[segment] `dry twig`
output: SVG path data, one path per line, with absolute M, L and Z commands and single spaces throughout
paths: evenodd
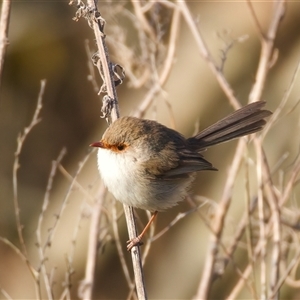
M 2 5 L 0 21 L 0 84 L 2 83 L 1 82 L 3 70 L 5 55 L 8 43 L 8 34 L 9 22 L 11 6 L 11 0 L 5 0 L 7 1 L 3 1 Z
M 93 28 L 98 48 L 98 55 L 99 59 L 97 63 L 98 69 L 103 79 L 103 85 L 100 91 L 104 91 L 108 94 L 103 99 L 103 104 L 102 111 L 106 120 L 110 119 L 112 122 L 119 118 L 119 112 L 117 96 L 114 79 L 114 74 L 112 64 L 109 58 L 109 55 L 105 40 L 105 35 L 104 31 L 105 21 L 101 16 L 96 5 L 96 1 L 91 0 L 87 0 L 88 7 L 82 1 L 78 0 L 78 4 L 81 9 L 76 12 L 77 18 L 83 16 L 87 18 L 89 25 Z M 145 299 L 147 298 L 144 280 L 139 246 L 136 246 L 131 252 L 133 262 L 133 266 L 138 297 L 140 299 Z M 94 255 L 92 256 L 88 255 L 88 259 L 85 282 L 85 287 L 81 291 L 80 296 L 84 299 L 91 299 L 92 293 L 92 288 L 94 283 L 93 272 L 95 266 L 91 267 L 92 264 L 95 264 Z M 125 216 L 126 218 L 129 236 L 129 239 L 135 238 L 137 234 L 133 210 L 131 207 L 124 205 Z M 97 234 L 98 230 L 95 226 L 99 226 L 99 220 L 95 220 L 100 217 L 100 209 L 97 205 L 93 211 L 93 214 L 90 232 Z M 90 235 L 89 251 L 96 251 L 92 249 L 96 246 L 94 242 L 95 238 Z
M 224 222 L 231 200 L 231 195 L 238 169 L 244 153 L 245 145 L 244 141 L 241 139 L 238 144 L 232 165 L 229 172 L 221 200 L 216 214 L 214 220 L 213 233 L 211 237 L 210 248 L 203 272 L 202 279 L 195 297 L 197 299 L 207 299 L 214 278 L 214 267 L 217 256 L 219 243 L 221 238 Z M 276 5 L 267 35 L 262 42 L 262 48 L 259 66 L 257 72 L 256 82 L 253 87 L 249 97 L 250 101 L 258 101 L 260 99 L 266 76 L 268 72 L 273 51 L 274 40 L 278 29 L 279 23 L 283 16 L 284 12 L 284 1 L 279 1 Z M 224 77 L 218 70 L 207 49 L 198 31 L 184 2 L 180 2 L 186 20 L 193 30 L 194 35 L 202 54 L 213 71 L 231 103 L 237 108 L 239 105 L 235 98 Z
M 44 198 L 41 212 L 39 216 L 37 228 L 36 232 L 37 240 L 38 251 L 41 265 L 38 269 L 39 271 L 39 275 L 36 279 L 36 282 L 38 290 L 39 299 L 42 299 L 41 286 L 41 282 L 40 278 L 43 277 L 47 295 L 48 299 L 53 299 L 53 295 L 49 278 L 47 271 L 46 265 L 45 265 L 47 258 L 45 253 L 47 248 L 50 247 L 50 240 L 43 244 L 42 239 L 42 223 L 47 209 L 49 205 L 50 192 L 52 188 L 54 179 L 58 166 L 61 162 L 66 153 L 65 147 L 60 153 L 56 161 L 53 162 L 52 165 Z
M 22 250 L 23 255 L 27 258 L 28 257 L 26 244 L 23 235 L 23 231 L 22 233 L 23 228 L 20 216 L 20 210 L 18 196 L 18 177 L 17 173 L 20 166 L 19 161 L 20 154 L 24 145 L 24 143 L 28 135 L 31 131 L 40 121 L 40 113 L 42 106 L 43 95 L 45 90 L 46 82 L 45 80 L 41 80 L 41 86 L 40 91 L 38 96 L 37 105 L 33 117 L 29 126 L 25 128 L 23 133 L 18 136 L 17 145 L 17 149 L 15 153 L 15 158 L 13 166 L 13 200 L 17 227 L 18 235 Z M 29 261 L 27 261 L 28 266 L 30 267 Z

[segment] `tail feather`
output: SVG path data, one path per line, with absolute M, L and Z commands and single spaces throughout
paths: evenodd
M 262 110 L 266 102 L 258 101 L 245 106 L 229 115 L 221 120 L 205 129 L 199 133 L 195 136 L 187 140 L 190 146 L 195 150 L 200 151 L 208 147 L 234 139 L 252 133 L 256 132 L 262 129 L 266 122 L 264 119 L 272 114 L 269 110 Z

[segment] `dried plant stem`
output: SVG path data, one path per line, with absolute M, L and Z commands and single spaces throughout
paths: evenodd
M 110 117 L 112 122 L 119 118 L 119 111 L 117 95 L 115 87 L 113 70 L 105 40 L 105 35 L 104 30 L 105 20 L 101 17 L 97 7 L 97 0 L 87 0 L 88 10 L 91 10 L 95 14 L 92 16 L 92 25 L 98 49 L 98 53 L 100 61 L 98 68 L 103 77 L 104 83 L 108 97 L 112 100 L 111 104 Z M 133 262 L 133 266 L 138 297 L 140 299 L 147 299 L 146 291 L 145 287 L 139 246 L 136 246 L 131 252 Z M 129 234 L 129 239 L 136 238 L 137 233 L 134 215 L 132 207 L 124 206 L 125 215 Z M 91 292 L 94 280 L 92 276 L 86 277 L 85 282 L 89 284 L 89 288 L 85 287 L 83 290 L 84 294 L 82 292 L 83 299 L 91 299 L 92 294 Z M 96 251 L 94 240 L 91 233 L 88 247 L 91 252 Z M 99 220 L 95 220 L 91 224 L 90 231 L 95 233 L 98 229 L 94 227 L 99 225 Z M 93 218 L 96 217 L 100 218 L 100 212 L 95 212 L 99 208 L 95 206 Z M 96 268 L 94 264 L 93 269 Z M 89 269 L 92 269 L 90 265 Z
M 225 219 L 231 200 L 231 195 L 238 169 L 244 154 L 245 144 L 242 140 L 240 140 L 237 147 L 233 162 L 230 169 L 218 209 L 214 218 L 213 228 L 212 233 L 209 252 L 208 256 L 206 260 L 202 277 L 195 299 L 207 299 L 214 277 L 215 279 L 214 269 L 222 234 Z M 250 102 L 260 100 L 260 99 L 266 76 L 271 65 L 274 42 L 279 23 L 284 13 L 284 1 L 274 1 L 275 5 L 274 13 L 271 20 L 266 38 L 262 40 L 262 49 L 256 78 L 257 80 L 253 87 L 249 98 Z M 187 7 L 185 1 L 178 1 L 178 4 L 187 23 L 190 28 L 197 43 L 199 49 L 202 55 L 214 73 L 220 85 L 226 94 L 230 102 L 235 108 L 239 107 L 239 103 L 235 97 L 232 90 L 221 72 L 212 58 Z M 262 195 L 259 201 L 262 205 Z M 262 266 L 262 271 L 265 269 Z
M 131 255 L 133 264 L 133 268 L 135 277 L 135 282 L 137 291 L 138 299 L 147 299 L 147 297 L 144 279 L 142 263 L 140 249 L 139 245 L 138 247 L 133 247 L 131 251 Z M 123 205 L 126 219 L 127 223 L 129 238 L 130 239 L 137 238 L 138 234 L 135 224 L 135 220 L 134 213 L 132 208 L 126 205 Z M 131 223 L 131 220 L 134 220 L 134 226 L 129 226 L 128 223 Z
M 58 168 L 63 176 L 65 176 L 71 183 L 72 181 L 74 185 L 90 202 L 91 203 L 93 203 L 94 199 L 94 195 L 93 197 L 75 178 L 75 182 L 73 176 L 71 176 L 65 168 L 61 165 L 59 165 Z
M 142 258 L 142 265 L 144 265 L 149 254 L 153 240 L 154 235 L 156 226 L 155 227 L 156 223 L 157 222 L 153 222 L 150 227 L 148 231 L 148 238 L 145 244 L 144 245 L 143 253 Z M 152 215 L 148 210 L 147 213 L 148 219 L 149 221 Z
M 11 0 L 4 0 L 6 1 L 2 1 L 2 5 L 0 21 L 0 84 L 2 83 L 1 82 L 3 70 L 5 55 L 8 43 L 8 34 L 9 22 L 11 6 Z
M 73 190 L 74 186 L 76 186 L 77 178 L 80 173 L 87 162 L 90 156 L 91 151 L 89 154 L 87 154 L 79 164 L 79 166 L 71 182 L 65 197 L 58 212 L 56 213 L 54 222 L 52 227 L 48 230 L 48 234 L 47 238 L 44 243 L 44 247 L 46 248 L 50 246 L 53 242 L 55 234 L 56 233 L 58 229 L 58 225 L 62 215 L 67 206 L 68 202 L 68 201 Z
M 274 9 L 270 24 L 266 34 L 262 33 L 254 11 L 251 6 L 250 12 L 253 16 L 253 20 L 258 27 L 258 31 L 261 32 L 260 36 L 261 40 L 261 44 L 262 48 L 260 54 L 260 58 L 258 68 L 256 74 L 255 83 L 253 86 L 249 96 L 249 102 L 259 101 L 261 98 L 267 75 L 270 69 L 274 63 L 274 43 L 280 22 L 284 16 L 285 10 L 286 0 L 274 0 L 273 3 Z M 249 0 L 247 1 L 248 5 L 251 5 Z
M 274 287 L 274 289 L 273 294 L 270 295 L 270 299 L 273 299 L 275 295 L 279 293 L 279 291 L 280 287 L 284 284 L 285 280 L 287 282 L 289 281 L 288 276 L 299 262 L 300 258 L 300 249 L 298 246 L 298 248 L 292 259 L 290 263 L 281 277 L 278 281 L 276 287 Z M 299 288 L 300 287 L 300 283 L 298 279 L 297 284 L 296 286 L 294 283 L 293 287 L 295 288 Z
M 170 230 L 170 228 L 174 226 L 177 223 L 188 215 L 192 213 L 193 213 L 199 209 L 206 204 L 204 203 L 202 203 L 202 204 L 183 213 L 179 213 L 166 227 L 159 232 L 153 237 L 152 236 L 151 242 L 153 242 L 158 239 L 163 235 Z
M 81 299 L 92 299 L 92 295 L 94 283 L 95 271 L 97 254 L 99 242 L 99 233 L 100 223 L 102 212 L 102 208 L 103 200 L 106 194 L 106 189 L 103 183 L 101 183 L 100 190 L 94 205 L 92 213 L 90 228 L 89 233 L 89 240 L 87 256 L 87 261 L 85 271 L 85 277 L 82 283 L 79 288 L 78 294 Z
M 264 206 L 265 204 L 263 199 L 262 182 L 262 162 L 261 147 L 256 140 L 255 146 L 256 145 L 257 160 L 256 167 L 256 175 L 258 183 L 258 189 L 257 193 L 258 197 L 258 206 L 259 228 L 259 242 L 261 245 L 261 250 L 260 277 L 260 282 L 261 286 L 260 297 L 262 299 L 267 299 L 267 292 L 266 287 L 267 273 L 266 275 L 267 269 L 266 263 L 267 251 L 266 253 L 267 238 L 265 224 L 265 211 Z
M 20 217 L 20 210 L 18 198 L 18 177 L 17 175 L 20 164 L 19 163 L 19 158 L 22 148 L 27 137 L 30 132 L 34 126 L 38 124 L 40 120 L 39 117 L 40 111 L 42 107 L 42 101 L 45 88 L 46 84 L 46 80 L 41 80 L 41 86 L 40 91 L 38 96 L 37 105 L 33 117 L 29 126 L 25 128 L 23 133 L 18 136 L 17 145 L 17 149 L 15 153 L 15 158 L 13 166 L 13 200 L 17 227 L 18 235 L 22 250 L 23 255 L 27 258 L 27 250 L 25 242 L 22 231 L 23 228 Z M 28 266 L 30 267 L 29 261 L 27 261 Z
M 177 3 L 186 22 L 189 27 L 192 34 L 197 44 L 200 53 L 207 63 L 227 97 L 231 105 L 236 109 L 242 107 L 238 100 L 235 96 L 233 91 L 221 70 L 217 65 L 209 51 L 200 33 L 192 16 L 190 11 L 187 6 L 186 1 L 178 0 Z
M 215 214 L 210 243 L 209 248 L 209 252 L 207 256 L 203 272 L 201 281 L 196 295 L 193 299 L 207 299 L 209 291 L 215 275 L 214 271 L 214 267 L 217 256 L 220 241 L 224 226 L 225 217 L 229 207 L 231 200 L 232 191 L 235 181 L 236 176 L 243 156 L 245 146 L 245 142 L 242 138 L 238 144 L 236 150 L 233 161 L 230 168 L 225 186 L 223 192 L 221 200 Z
M 148 22 L 146 18 L 142 9 L 140 1 L 132 0 L 131 2 L 134 8 L 135 13 L 140 24 L 141 24 L 142 30 L 148 34 L 152 40 L 153 41 L 155 41 L 156 38 L 152 28 Z
M 268 202 L 271 209 L 271 221 L 273 225 L 272 246 L 272 255 L 271 266 L 268 295 L 268 299 L 277 299 L 279 298 L 279 293 L 275 289 L 279 279 L 280 273 L 279 275 L 280 266 L 281 250 L 280 246 L 281 236 L 281 220 L 279 205 L 279 201 L 275 191 L 274 190 L 274 186 L 271 178 L 271 174 L 267 160 L 266 156 L 262 148 L 260 139 L 255 139 L 255 146 L 261 149 L 262 163 L 262 173 L 263 179 L 266 183 L 265 186 L 265 190 L 267 197 Z M 270 295 L 274 295 L 271 298 Z
M 124 275 L 128 286 L 130 290 L 134 288 L 134 284 L 131 279 L 129 270 L 128 269 L 126 262 L 125 257 L 120 238 L 118 228 L 117 222 L 118 218 L 116 208 L 116 203 L 113 204 L 112 213 L 112 224 L 116 246 L 120 260 Z
M 101 18 L 96 19 L 92 23 L 98 50 L 99 52 L 99 56 L 101 63 L 101 68 L 104 77 L 107 94 L 110 98 L 114 100 L 112 105 L 111 116 L 112 121 L 115 121 L 120 115 L 119 111 L 117 95 L 115 86 L 114 81 L 114 76 L 112 68 L 112 64 L 110 60 L 108 51 L 105 40 L 104 28 L 105 20 L 103 24 L 101 24 Z M 95 0 L 87 0 L 88 6 L 94 10 L 95 14 L 99 13 L 96 5 L 97 1 Z
M 180 23 L 180 11 L 178 8 L 174 8 L 172 20 L 171 27 L 170 37 L 168 45 L 168 49 L 166 57 L 164 64 L 157 81 L 155 81 L 153 86 L 148 92 L 144 99 L 139 106 L 135 111 L 134 116 L 139 118 L 143 117 L 144 114 L 147 110 L 153 101 L 156 95 L 161 91 L 161 87 L 165 84 L 171 71 L 173 64 L 175 54 L 177 38 L 178 38 Z
M 274 124 L 275 122 L 279 120 L 279 117 L 281 113 L 289 98 L 293 88 L 295 86 L 296 80 L 300 70 L 300 61 L 299 61 L 292 76 L 292 78 L 289 85 L 284 94 L 280 103 L 276 109 L 273 113 L 266 125 L 264 130 L 262 134 L 262 140 L 265 135 L 266 135 L 269 130 Z
M 48 181 L 43 203 L 42 210 L 39 216 L 37 229 L 36 231 L 38 250 L 40 260 L 41 264 L 40 271 L 42 274 L 48 299 L 53 299 L 53 296 L 50 282 L 45 263 L 47 259 L 45 255 L 45 250 L 48 245 L 43 245 L 42 238 L 42 223 L 47 209 L 49 205 L 50 192 L 52 188 L 53 182 L 54 177 L 56 173 L 58 167 L 66 153 L 65 147 L 60 153 L 56 161 L 53 162 Z M 41 274 L 40 273 L 36 280 L 38 287 L 38 291 L 39 299 L 42 299 L 41 290 L 41 285 L 40 278 Z
M 267 225 L 265 220 L 264 232 L 265 236 L 269 236 L 271 230 L 272 231 L 273 243 L 272 259 L 271 264 L 270 278 L 270 284 L 268 292 L 268 299 L 278 299 L 279 295 L 279 289 L 297 261 L 300 255 L 298 251 L 282 276 L 279 275 L 279 265 L 281 253 L 280 248 L 280 243 L 281 237 L 280 230 L 280 208 L 282 207 L 289 197 L 292 189 L 300 172 L 300 161 L 296 162 L 291 174 L 291 175 L 287 180 L 287 184 L 285 189 L 279 197 L 276 194 L 272 186 L 271 175 L 268 169 L 268 167 L 264 153 L 262 151 L 262 166 L 263 184 L 265 187 L 267 197 L 272 213 Z M 265 245 L 261 237 L 253 250 L 253 254 L 250 261 L 245 269 L 244 268 L 243 274 L 240 279 L 226 299 L 236 299 L 245 282 L 250 275 L 253 269 L 253 264 L 252 262 L 257 260 L 259 256 L 262 257 Z
M 37 278 L 38 276 L 38 272 L 30 265 L 28 265 L 28 258 L 25 256 L 24 255 L 21 250 L 10 241 L 7 239 L 0 236 L 0 241 L 5 244 L 14 251 L 17 256 L 20 257 L 21 260 L 29 266 L 29 270 L 33 277 L 33 278 Z
M 238 295 L 245 283 L 245 282 L 250 275 L 253 269 L 253 265 L 251 261 L 244 270 L 242 275 L 231 291 L 229 295 L 227 295 L 226 299 L 229 300 L 234 299 L 238 299 Z M 259 255 L 261 255 L 261 251 L 263 246 L 260 239 L 256 245 L 253 250 L 253 255 L 252 260 L 255 261 L 258 259 Z M 265 230 L 266 235 L 270 233 L 270 231 L 272 228 L 272 224 L 269 223 L 266 227 L 266 232 Z M 261 298 L 259 297 L 259 299 L 263 299 Z
M 176 7 L 173 12 L 172 20 L 171 22 L 170 37 L 168 45 L 168 50 L 165 61 L 164 60 L 164 65 L 161 72 L 159 80 L 159 83 L 161 86 L 164 85 L 168 78 L 173 65 L 176 47 L 178 35 L 180 31 L 180 10 Z
M 291 175 L 281 197 L 280 196 L 279 206 L 281 207 L 289 198 L 293 190 L 293 188 L 298 177 L 300 172 L 300 161 L 298 161 L 295 165 L 294 167 Z

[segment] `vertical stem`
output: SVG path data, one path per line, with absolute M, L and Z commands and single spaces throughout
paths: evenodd
M 103 75 L 108 96 L 113 100 L 111 114 L 111 120 L 112 122 L 119 118 L 120 115 L 116 90 L 114 82 L 114 76 L 112 68 L 112 64 L 110 60 L 108 51 L 105 40 L 104 27 L 104 20 L 98 19 L 93 21 L 93 28 L 99 53 Z M 139 252 L 139 246 L 132 250 L 131 252 L 135 277 L 135 281 L 137 290 L 138 298 L 141 299 L 147 299 L 142 266 L 140 251 Z M 128 206 L 124 205 L 124 209 L 129 235 L 135 234 L 135 238 L 137 233 L 135 221 L 133 212 L 133 208 Z M 87 3 L 90 8 L 92 8 L 96 15 L 100 15 L 97 8 L 97 0 L 87 0 Z M 87 279 L 91 280 L 86 282 L 92 286 L 87 287 L 90 291 L 89 298 L 82 298 L 85 299 L 91 299 L 91 292 L 94 281 L 93 275 L 91 272 L 88 277 L 86 276 L 86 281 Z M 90 238 L 89 247 L 96 247 L 93 243 L 90 242 L 94 239 Z M 92 223 L 91 226 L 98 226 L 96 220 L 93 225 Z M 92 231 L 97 232 L 96 229 L 91 228 Z M 100 212 L 94 212 L 94 214 L 98 214 Z
M 8 43 L 8 35 L 9 21 L 11 6 L 11 0 L 2 1 L 1 17 L 0 22 L 0 86 L 2 77 L 5 55 Z

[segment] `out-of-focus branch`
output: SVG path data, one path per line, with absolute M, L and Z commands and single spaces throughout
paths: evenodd
M 209 51 L 203 39 L 190 11 L 187 6 L 186 2 L 181 0 L 177 1 L 178 6 L 181 10 L 181 12 L 196 42 L 200 53 L 207 63 L 211 70 L 215 76 L 220 86 L 226 95 L 231 105 L 236 109 L 242 107 L 238 100 L 235 96 L 233 91 L 221 70 L 217 65 Z
M 267 250 L 266 248 L 267 244 L 266 226 L 265 221 L 265 203 L 263 198 L 262 175 L 262 154 L 261 143 L 255 140 L 256 152 L 256 175 L 258 186 L 257 192 L 258 202 L 258 207 L 259 229 L 259 244 L 261 244 L 261 249 L 260 254 L 261 258 L 261 262 L 259 267 L 260 271 L 260 299 L 267 299 L 267 290 L 266 286 L 267 282 L 267 264 L 266 266 Z
M 226 214 L 228 210 L 231 201 L 232 190 L 240 164 L 242 160 L 243 155 L 245 146 L 245 141 L 241 139 L 238 144 L 231 167 L 228 173 L 227 180 L 223 192 L 221 200 L 215 214 L 213 226 L 209 248 L 205 263 L 201 281 L 196 295 L 193 299 L 207 299 L 209 291 L 215 275 L 214 269 L 215 263 L 217 257 L 218 249 L 221 237 L 223 231 Z
M 231 197 L 236 177 L 244 152 L 245 146 L 245 142 L 241 139 L 238 144 L 223 192 L 219 206 L 214 218 L 213 229 L 211 237 L 209 253 L 206 260 L 202 277 L 195 299 L 207 299 L 212 283 L 215 277 L 215 272 L 214 268 L 218 253 L 226 215 L 231 201 Z M 267 72 L 270 66 L 269 63 L 272 59 L 271 55 L 273 52 L 274 40 L 277 32 L 278 26 L 284 12 L 284 1 L 274 1 L 276 4 L 275 8 L 269 28 L 267 37 L 271 40 L 262 44 L 261 57 L 257 72 L 257 81 L 252 90 L 250 97 L 249 96 L 250 101 L 258 101 L 261 94 L 262 88 L 264 85 Z M 212 58 L 206 46 L 184 1 L 178 1 L 179 6 L 197 43 L 199 49 L 202 55 L 212 70 L 222 88 L 226 94 L 231 104 L 236 108 L 240 106 L 238 101 L 235 97 L 227 81 Z M 252 95 L 256 95 L 254 99 Z
M 249 102 L 253 102 L 261 100 L 262 94 L 264 88 L 267 75 L 270 69 L 274 64 L 274 55 L 276 55 L 274 51 L 274 44 L 276 36 L 280 22 L 284 16 L 286 0 L 274 0 L 273 3 L 274 8 L 273 13 L 269 27 L 266 34 L 260 33 L 261 43 L 261 47 L 260 58 L 254 84 L 250 93 L 249 98 Z M 255 15 L 253 16 L 256 26 L 259 24 Z M 254 10 L 252 9 L 249 11 L 254 14 Z M 258 30 L 261 32 L 261 27 L 259 26 Z
M 280 242 L 282 237 L 281 232 L 280 210 L 278 198 L 274 190 L 274 186 L 271 178 L 271 174 L 268 163 L 267 158 L 263 150 L 259 139 L 254 140 L 257 148 L 258 146 L 261 150 L 262 160 L 262 172 L 263 180 L 266 182 L 265 187 L 266 194 L 269 205 L 271 209 L 271 221 L 273 225 L 272 246 L 272 255 L 271 264 L 270 279 L 268 293 L 268 299 L 279 299 L 279 293 L 275 289 L 278 283 L 279 277 L 280 264 L 281 252 Z M 270 295 L 274 295 L 271 298 Z
M 79 288 L 78 294 L 81 299 L 92 299 L 92 294 L 94 283 L 97 253 L 99 248 L 99 230 L 102 211 L 103 200 L 105 196 L 106 192 L 105 186 L 101 183 L 98 195 L 97 194 L 97 199 L 94 204 L 92 212 L 90 228 L 89 233 L 89 241 L 87 255 L 87 259 L 85 271 L 85 277 L 81 284 Z
M 276 109 L 273 113 L 265 127 L 262 138 L 264 137 L 269 130 L 274 124 L 276 122 L 279 120 L 279 117 L 290 96 L 292 90 L 295 85 L 297 77 L 298 73 L 299 75 L 300 67 L 300 61 L 299 61 L 296 68 L 294 72 L 290 83 L 287 89 L 284 94 L 280 103 Z
M 156 94 L 160 92 L 162 87 L 166 82 L 172 68 L 175 54 L 176 44 L 177 38 L 179 33 L 180 21 L 180 10 L 175 7 L 173 13 L 169 43 L 168 44 L 168 49 L 164 64 L 159 76 L 158 82 L 154 82 L 154 84 L 147 94 L 144 99 L 136 110 L 133 116 L 141 118 L 151 104 Z
M 38 96 L 37 105 L 33 117 L 29 126 L 25 128 L 23 133 L 19 135 L 17 142 L 17 149 L 15 153 L 15 158 L 13 166 L 13 200 L 16 219 L 17 230 L 18 232 L 18 236 L 21 246 L 23 255 L 27 258 L 27 250 L 22 230 L 23 228 L 20 217 L 20 212 L 18 196 L 18 170 L 20 166 L 19 161 L 19 157 L 23 147 L 26 139 L 28 135 L 35 125 L 39 124 L 40 118 L 39 119 L 42 103 L 46 82 L 45 80 L 41 80 L 41 86 L 40 91 Z M 27 263 L 29 264 L 29 260 Z
M 154 42 L 155 38 L 155 34 L 153 30 L 147 20 L 143 12 L 140 1 L 132 0 L 131 2 L 134 8 L 135 13 L 138 19 L 143 31 L 147 33 Z
M 275 194 L 271 197 L 275 197 L 280 200 L 277 204 L 275 203 L 271 206 L 275 205 L 275 216 L 272 213 L 268 219 L 269 220 L 265 220 L 266 225 L 265 228 L 265 235 L 270 237 L 272 231 L 276 230 L 275 235 L 273 237 L 273 241 L 275 248 L 273 252 L 273 260 L 280 255 L 281 249 L 279 249 L 278 240 L 280 236 L 280 232 L 278 232 L 280 224 L 278 219 L 278 215 L 283 206 L 287 200 L 290 196 L 292 189 L 295 184 L 300 172 L 300 161 L 298 157 L 297 163 L 296 161 L 293 168 L 291 171 L 291 175 L 287 179 L 287 183 L 286 187 L 282 192 L 280 196 L 275 196 Z M 262 254 L 263 246 L 264 248 L 265 243 L 262 243 L 262 239 L 260 239 L 255 246 L 253 250 L 253 254 L 248 264 L 244 269 L 243 274 L 226 299 L 236 299 L 243 286 L 245 282 L 253 271 L 253 262 L 257 260 Z M 272 281 L 272 288 L 269 295 L 268 294 L 268 299 L 273 299 L 278 297 L 278 293 L 281 286 L 295 265 L 298 260 L 300 256 L 300 252 L 297 251 L 289 265 L 280 277 L 279 274 L 271 274 L 273 278 Z M 263 170 L 264 180 L 263 185 L 266 186 L 267 193 L 268 195 L 268 189 L 272 187 L 270 180 L 270 174 L 265 174 Z M 274 266 L 275 272 L 280 271 L 276 269 L 279 267 L 276 263 Z M 274 218 L 277 223 L 278 224 L 274 224 Z M 267 188 L 268 183 L 271 187 Z M 279 242 L 282 243 L 282 237 Z M 262 163 L 265 164 L 264 158 Z M 264 170 L 265 168 L 268 166 L 264 166 Z M 288 264 L 285 261 L 284 264 Z M 273 284 L 276 283 L 275 287 Z M 278 205 L 278 210 L 276 207 Z
M 0 84 L 1 86 L 1 82 L 3 70 L 5 55 L 8 43 L 8 35 L 9 21 L 11 6 L 11 0 L 4 0 L 6 1 L 2 1 L 2 5 L 0 23 Z
M 47 257 L 45 255 L 45 248 L 42 241 L 42 223 L 47 209 L 49 205 L 50 192 L 52 188 L 55 175 L 59 165 L 66 153 L 66 149 L 64 147 L 56 160 L 52 162 L 52 166 L 48 180 L 48 182 L 44 198 L 41 212 L 39 216 L 37 229 L 36 232 L 38 251 L 39 256 L 41 264 L 38 274 L 39 274 L 36 279 L 36 282 L 38 286 L 38 291 L 39 299 L 42 299 L 42 293 L 41 291 L 42 285 L 40 281 L 41 275 L 44 279 L 44 284 L 46 291 L 48 299 L 53 299 L 53 296 L 50 282 L 45 263 L 47 261 Z M 48 243 L 45 244 L 48 246 Z

